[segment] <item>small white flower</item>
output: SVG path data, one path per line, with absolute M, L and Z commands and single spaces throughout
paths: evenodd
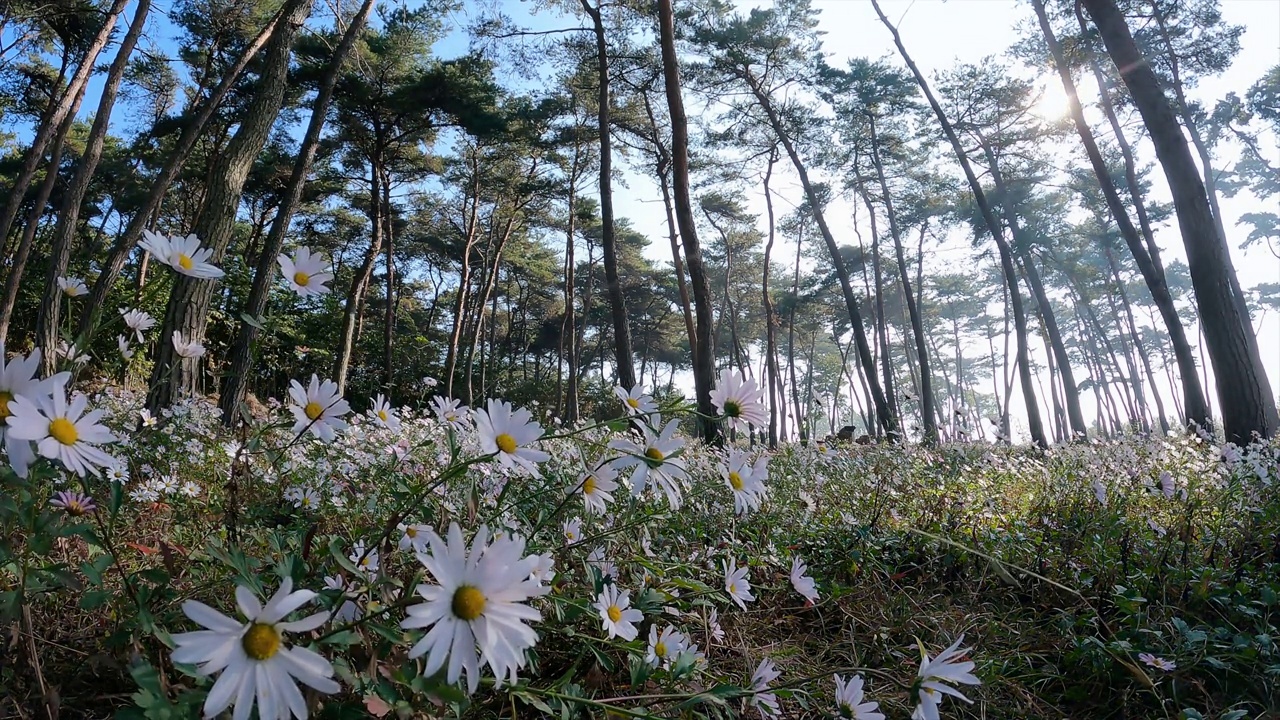
M 200 248 L 199 241 L 195 234 L 184 237 L 175 236 L 169 237 L 145 230 L 140 245 L 158 260 L 180 273 L 194 278 L 207 279 L 217 279 L 226 275 L 223 271 L 208 262 L 213 250 Z
M 127 310 L 121 307 L 120 312 L 124 322 L 127 327 L 134 331 L 137 342 L 141 343 L 143 340 L 143 333 L 149 330 L 156 325 L 156 320 L 146 312 L 135 309 Z
M 447 667 L 446 681 L 455 684 L 465 671 L 469 693 L 478 689 L 480 663 L 487 663 L 493 670 L 497 684 L 517 682 L 517 670 L 525 664 L 525 651 L 537 644 L 538 634 L 525 623 L 540 621 L 541 613 L 523 602 L 550 591 L 530 578 L 535 561 L 525 556 L 523 539 L 507 538 L 488 543 L 488 528 L 482 525 L 469 548 L 457 523 L 450 523 L 447 542 L 432 531 L 429 535 L 430 552 L 417 555 L 438 584 L 419 584 L 417 591 L 426 601 L 410 607 L 401 626 L 407 629 L 432 628 L 408 651 L 411 658 L 426 656 L 424 676 L 430 676 Z
M 1156 656 L 1150 653 L 1140 653 L 1138 657 L 1142 662 L 1150 667 L 1163 671 L 1168 672 L 1174 671 L 1177 667 L 1175 662 Z
M 285 622 L 284 618 L 312 600 L 316 594 L 308 590 L 292 591 L 292 580 L 286 577 L 275 595 L 263 606 L 248 588 L 239 585 L 235 592 L 238 607 L 247 622 L 242 623 L 198 601 L 188 600 L 182 605 L 185 615 L 206 629 L 172 635 L 176 647 L 171 657 L 175 663 L 196 665 L 199 675 L 222 673 L 208 694 L 203 708 L 206 719 L 216 717 L 229 707 L 235 706 L 234 718 L 247 720 L 256 701 L 259 718 L 286 720 L 292 716 L 304 720 L 308 717 L 307 703 L 297 686 L 297 681 L 323 693 L 335 693 L 341 688 L 332 678 L 335 670 L 323 656 L 300 646 L 286 646 L 283 642 L 284 632 L 308 632 L 319 628 L 327 620 L 328 612 L 320 612 L 300 620 Z
M 608 638 L 618 637 L 625 641 L 633 640 L 639 635 L 635 623 L 643 620 L 643 612 L 630 607 L 629 591 L 619 589 L 613 585 L 606 585 L 598 596 L 595 605 L 602 620 L 602 629 L 606 631 Z
M 864 681 L 861 675 L 855 675 L 846 682 L 839 674 L 833 676 L 836 688 L 836 696 L 837 714 L 841 717 L 850 720 L 885 720 L 885 715 L 878 712 L 878 702 L 866 702 L 864 694 Z
M 139 413 L 141 421 L 142 427 L 154 427 L 157 423 L 157 419 L 146 409 L 142 409 Z
M 738 606 L 744 610 L 746 609 L 746 602 L 754 601 L 755 597 L 750 592 L 751 587 L 747 575 L 750 569 L 746 566 L 737 567 L 735 559 L 731 558 L 723 566 L 725 579 L 724 583 L 725 591 Z
M 59 356 L 74 364 L 81 364 L 85 363 L 89 360 L 89 356 L 81 351 L 75 344 L 64 341 L 59 341 L 56 353 Z
M 587 512 L 602 514 L 607 510 L 607 503 L 614 501 L 611 491 L 618 489 L 618 484 L 614 481 L 617 477 L 617 471 L 609 464 L 601 463 L 593 470 L 585 474 L 577 487 L 582 495 Z
M 615 387 L 614 392 L 622 402 L 629 415 L 644 416 L 658 412 L 658 407 L 653 398 L 644 392 L 642 386 L 638 384 L 629 391 L 621 387 Z
M 73 277 L 58 277 L 56 281 L 59 289 L 67 297 L 72 298 L 85 295 L 89 292 L 85 283 L 82 279 Z
M 310 385 L 304 388 L 297 380 L 291 380 L 289 395 L 292 402 L 288 408 L 296 420 L 291 432 L 297 435 L 307 430 L 325 442 L 333 442 L 336 438 L 336 432 L 348 429 L 348 423 L 341 418 L 350 411 L 349 403 L 341 397 L 336 383 L 329 380 L 321 382 L 314 373 Z
M 1161 492 L 1166 499 L 1172 499 L 1176 493 L 1177 487 L 1176 482 L 1173 476 L 1168 470 L 1163 470 L 1159 476 L 1159 484 Z
M 764 658 L 752 675 L 750 687 L 753 692 L 747 703 L 754 707 L 765 717 L 777 717 L 780 711 L 776 694 L 770 691 L 770 684 L 779 677 L 780 673 L 771 659 Z
M 117 335 L 117 342 L 118 350 L 122 358 L 127 361 L 132 359 L 134 355 L 134 351 L 130 348 L 128 338 L 124 335 Z
M 730 429 L 748 430 L 750 424 L 761 428 L 768 420 L 768 415 L 763 402 L 763 390 L 757 387 L 755 381 L 744 377 L 740 372 L 727 369 L 721 373 L 716 387 L 711 394 L 712 403 L 727 420 Z
M 574 518 L 570 520 L 566 520 L 563 524 L 563 532 L 566 545 L 576 543 L 582 540 L 581 527 L 581 519 Z
M 182 483 L 180 489 L 179 488 L 180 493 L 189 498 L 194 498 L 200 495 L 201 489 L 199 485 L 193 481 L 187 480 Z
M 647 424 L 640 427 L 645 443 L 640 445 L 626 438 L 614 439 L 608 446 L 625 454 L 613 462 L 614 467 L 620 470 L 630 467 L 634 468 L 630 476 L 631 494 L 635 497 L 641 496 L 650 480 L 664 492 L 672 509 L 679 509 L 682 497 L 681 484 L 688 477 L 684 462 L 678 456 L 684 445 L 683 440 L 675 437 L 678 421 L 672 420 L 665 426 L 660 435 L 655 435 Z M 655 417 L 655 425 L 661 419 Z
M 12 416 L 14 399 L 20 395 L 32 399 L 46 397 L 69 379 L 69 374 L 61 373 L 45 380 L 35 379 L 41 363 L 41 352 L 37 347 L 29 356 L 19 355 L 7 361 L 4 344 L 0 342 L 0 435 L 11 466 L 20 477 L 27 477 L 30 464 L 36 460 L 37 455 L 30 440 L 20 439 L 9 431 L 8 419 Z
M 368 412 L 368 416 L 377 424 L 381 427 L 396 431 L 401 428 L 401 422 L 395 411 L 385 397 L 380 393 L 375 400 L 373 406 Z
M 331 290 L 323 284 L 334 278 L 331 265 L 322 255 L 312 253 L 309 248 L 299 247 L 292 258 L 282 254 L 277 259 L 284 277 L 292 290 L 302 297 L 326 294 Z
M 1096 478 L 1092 480 L 1092 487 L 1095 497 L 1100 504 L 1106 507 L 1107 503 L 1107 490 L 1106 485 Z
M 917 680 L 918 704 L 912 714 L 912 720 L 939 720 L 939 705 L 945 695 L 951 695 L 967 702 L 972 702 L 951 685 L 957 684 L 970 685 L 981 685 L 979 679 L 971 673 L 975 666 L 974 662 L 961 659 L 971 648 L 958 649 L 964 638 L 963 633 L 953 644 L 932 660 L 921 648 L 922 657 Z
M 438 381 L 436 378 L 429 376 L 424 376 L 422 380 L 425 385 L 430 388 L 434 388 L 438 385 Z
M 202 343 L 194 340 L 188 341 L 183 338 L 180 332 L 174 331 L 171 338 L 175 354 L 181 357 L 191 359 L 202 357 L 205 353 L 205 348 Z
M 665 668 L 669 668 L 677 655 L 686 647 L 688 638 L 669 623 L 660 633 L 656 622 L 650 626 L 646 658 L 649 665 L 656 667 L 660 665 Z
M 817 602 L 819 598 L 814 579 L 806 574 L 808 569 L 805 563 L 798 557 L 793 557 L 792 568 L 790 574 L 790 580 L 794 589 L 811 603 Z
M 555 562 L 554 557 L 550 552 L 542 555 L 532 555 L 529 557 L 535 561 L 530 573 L 530 579 L 536 582 L 540 585 L 549 583 L 555 578 L 554 566 Z
M 539 424 L 532 421 L 530 412 L 524 408 L 515 412 L 508 402 L 490 399 L 485 410 L 475 411 L 475 420 L 482 452 L 495 455 L 503 467 L 522 469 L 535 477 L 540 477 L 536 464 L 550 460 L 549 454 L 528 446 L 538 440 L 543 434 Z
M 414 552 L 420 552 L 424 551 L 427 545 L 427 534 L 431 528 L 425 524 L 405 523 L 401 523 L 397 526 L 402 535 L 398 544 L 399 549 L 403 551 L 407 551 L 411 549 Z
M 735 448 L 730 450 L 727 466 L 721 470 L 726 482 L 732 491 L 736 515 L 742 515 L 751 510 L 758 510 L 767 492 L 764 482 L 767 478 L 767 457 L 760 455 L 753 467 L 748 453 Z
M 436 395 L 432 400 L 431 404 L 433 412 L 440 421 L 448 425 L 456 431 L 463 431 L 469 427 L 469 410 L 467 406 L 461 405 L 459 400 Z
M 41 393 L 34 399 L 19 394 L 8 403 L 9 415 L 5 419 L 8 425 L 7 438 L 36 442 L 39 455 L 60 461 L 68 470 L 84 476 L 87 472 L 99 477 L 100 469 L 114 465 L 117 461 L 97 446 L 117 441 L 111 432 L 98 421 L 105 412 L 100 409 L 86 413 L 88 402 L 87 396 L 77 393 L 68 403 L 65 392 L 66 376 L 59 374 L 50 394 Z
M 348 557 L 358 570 L 367 575 L 376 574 L 380 566 L 379 552 L 376 546 L 366 548 L 364 540 L 359 540 L 353 546 L 352 551 Z

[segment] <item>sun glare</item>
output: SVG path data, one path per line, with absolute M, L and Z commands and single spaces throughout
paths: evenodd
M 1059 80 L 1055 77 L 1043 83 L 1034 111 L 1037 115 L 1046 120 L 1055 121 L 1067 117 L 1070 111 L 1069 99 Z

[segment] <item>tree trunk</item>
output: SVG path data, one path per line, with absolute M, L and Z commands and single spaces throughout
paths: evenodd
M 372 10 L 376 0 L 365 0 L 346 29 L 320 81 L 317 94 L 312 103 L 311 116 L 287 185 L 258 260 L 249 296 L 240 316 L 254 318 L 255 322 L 241 321 L 237 336 L 228 355 L 229 369 L 222 382 L 219 401 L 223 422 L 229 426 L 236 422 L 238 408 L 245 398 L 253 356 L 253 348 L 275 275 L 277 257 L 280 253 L 293 216 L 301 200 L 303 190 L 316 154 L 338 76 Z
M 391 397 L 393 392 L 394 370 L 394 336 L 398 303 L 395 285 L 394 238 L 391 214 L 390 187 L 390 177 L 384 168 L 382 187 L 382 217 L 384 225 L 385 266 L 386 270 L 385 287 L 386 304 L 384 320 L 383 347 L 383 360 L 384 368 L 383 387 L 387 397 Z
M 566 238 L 565 280 L 564 284 L 565 314 L 561 330 L 561 344 L 568 342 L 567 353 L 568 376 L 565 400 L 566 406 L 564 417 L 570 427 L 579 420 L 578 347 L 576 332 L 577 320 L 575 313 L 576 293 L 575 284 L 576 267 L 575 262 L 577 185 L 581 159 L 580 147 L 575 136 L 574 152 L 568 180 L 568 222 Z
M 115 99 L 130 57 L 147 20 L 151 0 L 139 0 L 128 30 L 108 71 L 84 151 L 59 206 L 50 254 L 50 261 L 36 323 L 36 343 L 42 350 L 43 365 L 42 374 L 47 377 L 54 372 L 61 306 L 56 278 L 65 275 L 84 197 L 100 160 L 105 143 Z M 7 323 L 0 320 L 0 338 L 3 338 Z
M 1147 354 L 1138 331 L 1129 298 L 1114 254 L 1108 246 L 1104 250 L 1112 276 L 1118 291 L 1127 322 L 1127 328 L 1137 355 L 1140 359 L 1157 409 L 1157 413 L 1162 433 L 1167 434 L 1170 429 L 1162 399 L 1153 372 L 1150 358 Z
M 283 8 L 267 24 L 255 39 L 249 43 L 222 80 L 196 114 L 184 128 L 176 144 L 153 182 L 142 207 L 138 209 L 123 232 L 118 237 L 90 293 L 86 298 L 76 330 L 78 343 L 85 344 L 95 325 L 111 289 L 154 214 L 159 209 L 171 183 L 183 166 L 208 121 L 245 68 L 274 34 L 287 9 Z
M 381 250 L 383 226 L 380 215 L 381 200 L 380 175 L 375 165 L 370 171 L 370 209 L 371 235 L 370 244 L 360 267 L 356 270 L 344 302 L 344 311 L 335 360 L 334 379 L 340 392 L 344 394 L 360 320 L 363 314 L 363 300 L 371 282 L 374 266 Z M 460 287 L 459 291 L 460 297 L 466 288 Z
M 454 316 L 449 345 L 447 349 L 444 374 L 445 394 L 452 397 L 457 362 L 460 351 L 461 339 L 466 309 L 466 299 L 471 280 L 471 258 L 478 235 L 478 211 L 480 196 L 479 152 L 477 148 L 472 151 L 470 162 L 472 174 L 471 203 L 469 210 L 463 207 L 466 215 L 465 236 L 460 261 L 459 281 L 454 309 Z
M 893 35 L 896 46 L 923 91 L 952 147 L 963 170 L 985 222 L 997 245 L 1014 316 L 1020 378 L 1028 413 L 1028 428 L 1034 443 L 1044 447 L 1048 445 L 1039 411 L 1028 357 L 1026 320 L 1018 287 L 1017 274 L 1013 264 L 1012 252 L 1004 238 L 1002 230 L 971 167 L 963 148 L 950 123 L 929 88 L 926 80 L 908 54 L 896 29 L 883 14 L 876 0 L 871 1 L 881 20 Z
M 1252 442 L 1255 434 L 1270 438 L 1280 423 L 1267 377 L 1256 349 L 1256 340 L 1251 343 L 1252 326 L 1233 289 L 1235 272 L 1225 246 L 1218 233 L 1206 191 L 1174 112 L 1162 91 L 1157 77 L 1142 57 L 1114 0 L 1082 0 L 1123 78 L 1149 132 L 1173 196 L 1201 320 L 1213 366 L 1226 439 L 1244 445 Z
M 771 266 L 771 255 L 776 235 L 775 218 L 771 194 L 770 182 L 774 166 L 778 159 L 775 145 L 769 156 L 769 162 L 763 180 L 763 189 L 765 197 L 768 229 L 767 240 L 764 252 L 762 278 L 762 302 L 766 332 L 765 356 L 767 375 L 766 381 L 770 407 L 770 418 L 768 432 L 768 440 L 770 448 L 776 448 L 778 440 L 778 402 L 782 394 L 781 382 L 777 360 L 776 320 L 774 306 L 770 295 L 769 282 Z
M 716 413 L 710 397 L 715 381 L 713 324 L 714 312 L 709 283 L 697 235 L 690 195 L 687 121 L 681 93 L 678 60 L 675 47 L 674 18 L 672 0 L 658 0 L 660 38 L 665 89 L 672 132 L 672 180 L 677 221 L 692 289 L 696 319 L 696 346 L 693 353 L 695 394 L 698 412 L 706 418 Z M 700 420 L 700 434 L 705 441 L 716 444 L 721 437 L 718 423 Z

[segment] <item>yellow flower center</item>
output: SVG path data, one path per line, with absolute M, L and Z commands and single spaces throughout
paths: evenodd
M 388 422 L 388 415 L 387 411 L 383 410 L 379 410 L 377 413 L 378 417 L 384 422 Z
M 655 644 L 654 651 L 656 657 L 665 658 L 667 653 L 667 649 L 664 642 L 659 641 Z
M 304 408 L 304 413 L 309 420 L 317 420 L 323 413 L 324 409 L 322 405 L 315 401 L 309 401 Z
M 405 531 L 406 536 L 411 539 L 416 538 L 418 532 L 414 526 L 408 526 Z
M 736 418 L 741 415 L 742 409 L 739 403 L 733 400 L 726 400 L 724 406 L 724 413 L 726 417 L 732 418 Z
M 739 473 L 731 471 L 728 475 L 729 482 L 733 490 L 738 491 L 743 490 L 744 484 L 742 479 Z
M 626 400 L 627 405 L 634 409 L 639 409 L 640 405 L 639 401 L 634 398 L 628 397 Z
M 6 391 L 0 391 L 0 421 L 4 420 L 12 414 L 9 408 L 9 404 L 13 399 L 12 394 Z
M 480 590 L 471 586 L 463 585 L 456 590 L 452 599 L 451 608 L 454 615 L 465 621 L 472 621 L 478 618 L 484 612 L 487 600 Z
M 60 443 L 67 446 L 74 445 L 78 439 L 78 431 L 74 423 L 65 418 L 60 417 L 52 420 L 49 425 L 49 434 Z
M 612 605 L 607 608 L 607 614 L 610 620 L 615 623 L 619 622 L 621 620 L 622 614 L 616 605 Z
M 280 635 L 272 625 L 254 622 L 242 638 L 241 643 L 246 655 L 255 660 L 260 661 L 268 660 L 278 652 L 280 647 Z
M 70 297 L 74 297 L 76 294 L 76 290 L 75 286 L 67 286 L 63 291 L 66 296 Z
M 645 450 L 645 455 L 648 459 L 660 462 L 666 458 L 663 452 L 656 448 L 651 447 Z
M 311 498 L 308 496 L 303 496 L 301 500 L 302 507 L 310 507 L 312 502 Z
M 517 447 L 517 442 L 510 434 L 502 433 L 495 438 L 495 443 L 499 450 L 507 454 L 513 454 Z
M 191 270 L 194 264 L 193 259 L 189 256 L 179 252 L 177 263 L 180 268 L 184 270 Z
M 64 509 L 71 516 L 76 517 L 83 516 L 87 511 L 87 507 L 80 500 L 71 500 Z
M 582 488 L 583 493 L 587 495 L 594 494 L 597 486 L 596 479 L 592 476 L 588 476 L 584 482 Z
M 299 271 L 293 275 L 293 280 L 295 284 L 301 287 L 307 287 L 311 279 L 309 274 Z

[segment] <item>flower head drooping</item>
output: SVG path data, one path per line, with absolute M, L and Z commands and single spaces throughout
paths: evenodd
M 737 567 L 735 559 L 731 558 L 723 565 L 725 579 L 724 583 L 725 591 L 741 609 L 746 610 L 746 602 L 756 600 L 750 591 L 750 583 L 747 577 L 749 570 L 748 566 Z
M 763 391 L 757 387 L 755 381 L 744 377 L 740 372 L 726 369 L 721 374 L 717 382 L 717 387 L 711 392 L 711 401 L 721 415 L 725 415 L 730 429 L 747 430 L 749 424 L 761 427 L 767 422 L 768 417 L 763 401 Z
M 195 664 L 200 675 L 210 675 L 222 671 L 204 703 L 204 717 L 213 718 L 234 704 L 234 718 L 247 720 L 255 701 L 260 719 L 287 720 L 291 716 L 303 719 L 308 717 L 307 703 L 296 683 L 301 683 L 323 693 L 335 693 L 341 688 L 332 678 L 334 670 L 324 657 L 306 648 L 284 645 L 284 632 L 311 632 L 325 623 L 329 613 L 320 612 L 300 620 L 285 622 L 284 618 L 312 600 L 317 594 L 308 590 L 292 591 L 292 580 L 286 577 L 275 595 L 263 606 L 248 587 L 238 586 L 235 592 L 238 607 L 246 622 L 241 622 L 195 600 L 184 601 L 183 611 L 190 619 L 207 629 L 172 635 L 176 646 L 172 656 L 174 663 Z
M 588 513 L 604 514 L 608 503 L 614 500 L 611 492 L 617 489 L 618 485 L 615 481 L 618 475 L 616 470 L 610 465 L 606 463 L 600 463 L 592 470 L 584 475 L 578 486 Z
M 302 297 L 317 296 L 331 292 L 325 284 L 334 278 L 331 265 L 325 257 L 317 253 L 313 254 L 309 248 L 299 247 L 293 257 L 282 254 L 277 258 L 284 278 L 292 290 Z
M 548 584 L 553 580 L 556 574 L 554 570 L 554 555 L 550 553 L 539 555 L 531 555 L 530 557 L 534 562 L 530 574 L 530 579 L 539 585 Z
M 483 452 L 496 454 L 498 461 L 505 467 L 522 469 L 535 477 L 540 477 L 536 464 L 551 459 L 549 454 L 528 446 L 542 436 L 542 429 L 538 423 L 532 421 L 530 412 L 525 409 L 514 411 L 510 403 L 490 399 L 485 410 L 475 411 L 475 421 Z
M 56 281 L 59 289 L 65 296 L 72 298 L 82 296 L 88 293 L 88 288 L 82 279 L 73 277 L 58 277 Z
M 660 632 L 655 622 L 650 627 L 646 657 L 646 661 L 651 666 L 656 667 L 660 665 L 665 668 L 669 668 L 676 657 L 686 646 L 688 641 L 685 635 L 669 624 Z
M 627 413 L 631 415 L 643 416 L 658 412 L 658 407 L 652 397 L 644 392 L 642 386 L 637 384 L 629 391 L 619 386 L 614 388 L 615 393 L 623 403 Z
M 401 422 L 394 409 L 383 395 L 379 394 L 375 400 L 373 405 L 368 412 L 368 416 L 379 426 L 394 431 L 398 431 L 401 426 Z
M 50 459 L 56 459 L 69 470 L 83 476 L 88 472 L 99 477 L 101 468 L 112 466 L 117 461 L 97 446 L 117 441 L 108 429 L 97 421 L 104 413 L 100 409 L 86 413 L 88 398 L 82 394 L 77 394 L 68 402 L 65 391 L 66 375 L 60 373 L 55 379 L 52 394 L 40 394 L 34 399 L 19 394 L 9 404 L 10 415 L 6 419 L 8 426 L 7 435 L 15 439 L 36 442 L 39 454 Z
M 292 380 L 289 394 L 292 401 L 289 408 L 296 421 L 291 431 L 296 435 L 308 430 L 324 442 L 333 442 L 338 431 L 346 430 L 349 424 L 341 418 L 350 411 L 349 403 L 341 397 L 336 383 L 329 380 L 321 381 L 313 374 L 309 386 L 305 388 L 297 380 Z
M 806 574 L 808 569 L 803 560 L 797 556 L 793 558 L 790 578 L 793 588 L 807 600 L 809 604 L 815 603 L 819 598 L 814 579 Z
M 643 612 L 630 607 L 629 591 L 619 589 L 613 584 L 605 586 L 597 598 L 595 606 L 602 620 L 602 629 L 606 631 L 608 638 L 618 637 L 625 641 L 633 640 L 639 635 L 635 623 L 643 620 Z
M 81 352 L 79 347 L 75 344 L 60 340 L 56 349 L 56 355 L 65 359 L 69 362 L 77 365 L 85 363 L 89 360 L 89 356 Z
M 202 343 L 194 340 L 188 341 L 183 338 L 180 332 L 174 331 L 171 338 L 175 354 L 183 358 L 192 359 L 202 357 L 205 353 L 205 348 Z
M 153 328 L 156 324 L 156 320 L 146 312 L 135 309 L 127 310 L 121 307 L 120 312 L 125 325 L 134 332 L 137 342 L 143 342 L 143 333 Z
M 438 395 L 431 400 L 432 410 L 438 419 L 456 431 L 465 431 L 469 426 L 470 411 L 467 406 L 461 405 L 459 400 Z
M 964 638 L 963 633 L 954 643 L 932 660 L 921 648 L 922 657 L 916 685 L 917 689 L 918 703 L 912 715 L 912 720 L 939 720 L 939 705 L 945 695 L 951 695 L 967 702 L 972 702 L 952 686 L 953 684 L 976 685 L 981 684 L 979 679 L 971 673 L 975 666 L 974 662 L 961 659 L 971 648 L 958 649 Z
M 833 676 L 836 688 L 836 695 L 837 715 L 848 720 L 885 720 L 885 715 L 878 711 L 878 702 L 866 702 L 863 687 L 864 681 L 861 675 L 855 675 L 846 681 L 838 674 Z
M 141 246 L 149 252 L 159 261 L 169 266 L 176 271 L 187 276 L 202 279 L 215 279 L 223 277 L 225 272 L 208 262 L 212 254 L 212 249 L 201 249 L 197 236 L 191 235 L 184 237 L 174 236 L 170 237 L 144 230 Z
M 680 483 L 688 478 L 684 462 L 677 457 L 685 442 L 674 435 L 679 421 L 671 420 L 664 428 L 660 435 L 656 435 L 646 424 L 641 426 L 645 444 L 640 445 L 626 438 L 616 439 L 610 442 L 610 448 L 624 452 L 623 456 L 614 461 L 614 467 L 621 470 L 630 467 L 635 467 L 630 477 L 631 493 L 635 498 L 641 495 L 650 481 L 665 493 L 672 509 L 679 509 L 682 496 Z
M 563 533 L 565 539 L 566 545 L 572 544 L 582 540 L 581 527 L 581 520 L 577 518 L 573 518 L 564 522 L 562 527 Z
M 117 335 L 117 344 L 118 350 L 122 358 L 126 361 L 130 360 L 134 357 L 134 352 L 130 347 L 128 339 L 125 335 Z
M 750 684 L 750 688 L 753 692 L 748 701 L 749 705 L 756 708 L 763 717 L 777 717 L 780 711 L 776 694 L 770 691 L 770 684 L 779 677 L 780 673 L 771 659 L 764 658 L 753 673 Z
M 50 501 L 50 505 L 60 508 L 73 517 L 83 516 L 95 510 L 96 506 L 90 497 L 77 492 L 59 491 Z
M 451 522 L 447 541 L 429 531 L 430 552 L 417 555 L 438 584 L 420 584 L 416 590 L 426 601 L 408 608 L 407 617 L 401 624 L 406 629 L 431 628 L 410 650 L 409 657 L 427 656 L 423 675 L 430 676 L 447 667 L 446 682 L 455 683 L 465 671 L 469 693 L 479 686 L 481 663 L 488 663 L 499 682 L 517 682 L 517 670 L 525 663 L 525 651 L 536 644 L 538 636 L 526 623 L 541 620 L 540 612 L 522 603 L 550 591 L 529 577 L 536 561 L 524 555 L 524 541 L 514 536 L 489 542 L 488 528 L 482 525 L 469 549 L 458 525 Z
M 11 466 L 20 477 L 26 477 L 30 465 L 37 457 L 30 440 L 18 438 L 11 433 L 7 421 L 13 412 L 13 400 L 20 395 L 29 399 L 42 398 L 49 395 L 59 382 L 65 383 L 70 376 L 64 372 L 45 380 L 37 380 L 35 376 L 41 364 L 41 351 L 37 348 L 28 356 L 18 355 L 11 360 L 6 359 L 4 344 L 0 342 L 0 437 Z
M 753 466 L 750 462 L 750 454 L 735 448 L 730 450 L 727 465 L 722 471 L 725 480 L 733 493 L 735 513 L 741 516 L 750 510 L 758 510 L 762 500 L 767 493 L 764 482 L 767 478 L 767 458 L 761 455 Z

